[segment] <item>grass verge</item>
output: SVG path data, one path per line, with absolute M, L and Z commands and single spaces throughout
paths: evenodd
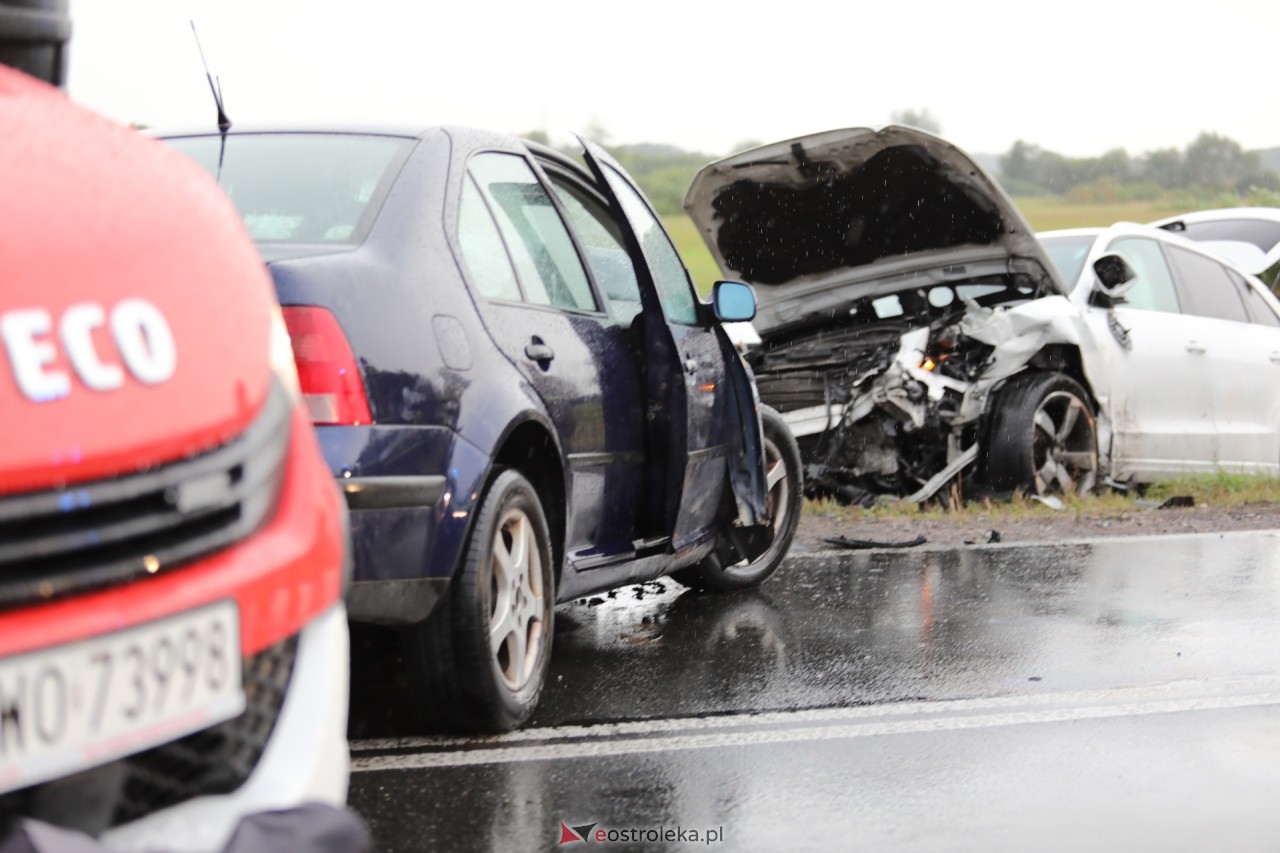
M 1191 497 L 1197 506 L 1236 506 L 1257 503 L 1280 503 L 1280 476 L 1220 471 L 1206 474 L 1187 475 L 1155 483 L 1128 493 L 1112 491 L 1087 496 L 1062 498 L 1066 512 L 1079 515 L 1106 516 L 1142 508 L 1138 500 L 1160 503 L 1174 496 Z M 1026 496 L 1016 493 L 1009 501 L 962 501 L 940 498 L 918 506 L 899 500 L 890 500 L 869 508 L 842 505 L 830 500 L 805 500 L 803 515 L 837 518 L 850 521 L 878 518 L 905 518 L 956 521 L 1014 519 L 1062 513 Z

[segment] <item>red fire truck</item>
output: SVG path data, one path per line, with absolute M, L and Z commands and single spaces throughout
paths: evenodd
M 347 629 L 342 599 L 345 513 L 299 398 L 290 345 L 264 268 L 232 207 L 205 171 L 165 146 L 72 105 L 62 91 L 8 65 L 57 81 L 68 27 L 64 0 L 0 3 L 0 149 L 0 823 L 25 816 L 91 833 L 113 849 L 220 850 L 242 815 L 309 802 L 342 803 L 346 790 Z

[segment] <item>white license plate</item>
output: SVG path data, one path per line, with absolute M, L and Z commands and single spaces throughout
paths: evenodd
M 0 660 L 0 794 L 95 766 L 190 734 L 243 713 L 245 702 L 241 679 L 240 636 L 237 605 L 230 600 L 115 633 Z

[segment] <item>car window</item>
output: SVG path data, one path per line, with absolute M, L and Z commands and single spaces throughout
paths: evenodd
M 260 243 L 277 241 L 353 244 L 363 240 L 395 172 L 414 141 L 395 137 L 351 134 L 279 133 L 167 138 L 164 142 L 194 159 L 215 178 L 237 208 L 251 237 Z
M 1228 274 L 1240 293 L 1246 309 L 1250 322 L 1260 325 L 1273 326 L 1280 326 L 1280 318 L 1257 290 L 1249 285 L 1244 277 L 1232 270 L 1228 269 Z
M 1264 271 L 1258 274 L 1259 279 L 1265 284 L 1274 292 L 1280 291 L 1280 260 Z
M 478 190 L 469 177 L 464 184 L 459 215 L 458 238 L 467 268 L 478 291 L 487 298 L 517 301 L 521 300 L 521 293 L 501 236 Z
M 1177 246 L 1167 246 L 1167 252 L 1174 272 L 1183 313 L 1238 322 L 1248 322 L 1249 318 L 1237 288 L 1229 277 L 1227 269 L 1213 259 Z
M 552 173 L 550 177 L 552 186 L 565 211 L 585 256 L 587 264 L 597 284 L 618 320 L 626 326 L 641 310 L 641 297 L 635 269 L 621 236 L 618 224 L 603 204 L 580 187 L 568 180 Z
M 1108 246 L 1108 251 L 1120 254 L 1134 270 L 1136 277 L 1134 285 L 1124 296 L 1124 302 L 1127 307 L 1145 310 L 1179 313 L 1180 300 L 1159 242 L 1146 238 L 1128 237 L 1115 240 Z
M 651 267 L 667 320 L 688 325 L 697 324 L 696 304 L 687 272 L 661 224 L 652 214 L 647 205 L 626 180 L 611 167 L 605 167 L 604 172 L 611 188 L 621 203 L 625 214 L 636 233 Z
M 1084 262 L 1095 239 L 1091 234 L 1087 236 L 1071 236 L 1044 238 L 1042 243 L 1055 267 L 1068 288 L 1074 288 L 1080 277 Z
M 488 203 L 514 262 L 525 297 L 530 303 L 582 310 L 594 310 L 598 308 L 580 258 L 564 223 L 549 196 L 526 161 L 517 155 L 486 153 L 471 158 L 468 168 Z
M 1264 252 L 1269 252 L 1280 240 L 1280 222 L 1258 219 L 1231 219 L 1225 220 L 1185 223 L 1184 236 L 1199 241 L 1221 241 L 1228 240 L 1252 243 Z

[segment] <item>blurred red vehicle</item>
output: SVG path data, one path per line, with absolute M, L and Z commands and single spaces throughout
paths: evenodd
M 0 817 L 30 817 L 98 835 L 113 849 L 219 850 L 243 814 L 313 802 L 342 803 L 346 790 L 347 626 L 341 597 L 345 570 L 345 512 L 299 399 L 291 348 L 264 268 L 228 201 L 207 174 L 175 151 L 73 106 L 61 91 L 0 64 L 0 462 Z M 64 3 L 0 5 L 0 61 L 40 71 L 38 51 L 2 51 L 22 39 L 60 54 L 67 29 Z

